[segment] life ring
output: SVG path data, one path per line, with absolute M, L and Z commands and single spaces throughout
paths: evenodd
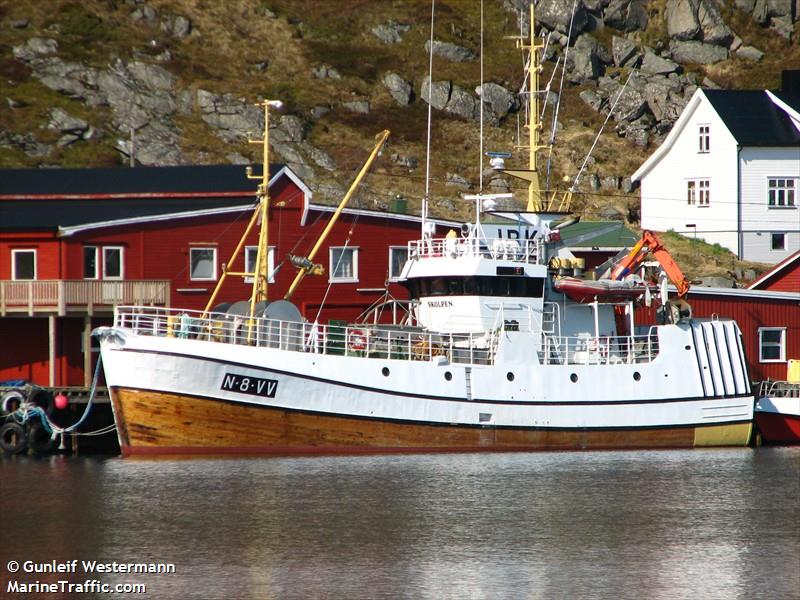
M 54 445 L 54 441 L 40 420 L 31 421 L 28 431 L 28 446 L 36 453 L 46 453 L 52 450 Z
M 9 422 L 0 427 L 0 448 L 8 454 L 18 454 L 24 451 L 27 447 L 27 437 L 24 428 L 16 422 Z
M 362 351 L 366 349 L 368 341 L 367 334 L 365 331 L 356 329 L 349 332 L 348 339 L 348 345 L 351 351 Z
M 10 390 L 2 395 L 2 399 L 0 401 L 0 407 L 2 410 L 2 415 L 6 415 L 16 410 L 22 403 L 25 399 L 25 397 L 20 391 L 14 390 Z

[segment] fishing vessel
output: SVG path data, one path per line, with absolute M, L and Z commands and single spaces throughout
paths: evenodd
M 271 300 L 267 292 L 268 128 L 270 101 L 265 101 L 264 160 L 258 188 L 259 205 L 244 235 L 260 220 L 259 249 L 254 270 L 230 274 L 253 277 L 253 295 L 245 301 L 214 306 L 215 291 L 205 312 L 123 305 L 115 310 L 114 325 L 96 330 L 123 454 L 204 453 L 328 453 L 686 447 L 748 444 L 751 435 L 754 403 L 740 332 L 735 321 L 694 319 L 682 298 L 689 284 L 653 234 L 648 234 L 605 275 L 599 269 L 585 274 L 560 241 L 560 230 L 568 221 L 568 193 L 553 195 L 540 188 L 536 155 L 541 148 L 538 95 L 529 92 L 528 168 L 504 171 L 528 181 L 526 210 L 496 211 L 496 196 L 479 193 L 466 199 L 475 200 L 475 219 L 443 237 L 434 237 L 426 222 L 427 204 L 423 203 L 421 237 L 409 243 L 401 278 L 411 297 L 410 319 L 393 325 L 363 324 L 340 328 L 306 321 L 288 299 Z M 634 322 L 634 303 L 649 297 L 649 287 L 630 282 L 645 257 L 656 257 L 666 270 L 660 286 L 661 324 L 641 326 Z M 488 238 L 481 222 L 488 212 L 517 224 L 519 239 Z M 519 43 L 530 55 L 527 72 L 528 90 L 537 90 L 541 45 L 531 25 L 530 36 Z M 315 268 L 311 256 L 293 261 L 300 270 L 288 296 L 303 276 Z M 677 297 L 669 298 L 668 277 L 678 287 Z

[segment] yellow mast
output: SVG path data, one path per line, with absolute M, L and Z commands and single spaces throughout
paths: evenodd
M 209 312 L 228 274 L 253 278 L 253 288 L 250 300 L 250 319 L 254 317 L 256 303 L 268 300 L 268 228 L 269 206 L 269 108 L 281 108 L 282 102 L 274 100 L 265 100 L 255 105 L 264 108 L 264 123 L 263 140 L 248 140 L 250 144 L 262 144 L 262 170 L 260 175 L 253 175 L 251 167 L 247 167 L 246 172 L 247 178 L 259 181 L 256 194 L 258 201 L 258 206 L 254 212 L 246 229 L 228 263 L 224 265 L 222 274 L 204 310 L 204 314 Z M 250 232 L 257 222 L 260 222 L 259 242 L 257 248 L 256 264 L 253 272 L 235 272 L 227 270 L 227 265 L 232 265 L 240 253 Z
M 526 75 L 528 82 L 528 96 L 529 100 L 528 121 L 525 126 L 528 131 L 528 144 L 516 146 L 520 149 L 528 149 L 528 170 L 507 169 L 503 172 L 528 182 L 528 193 L 526 210 L 530 212 L 551 212 L 555 210 L 556 198 L 554 194 L 547 198 L 548 191 L 542 192 L 540 185 L 537 160 L 537 152 L 548 147 L 541 143 L 542 124 L 540 120 L 539 77 L 543 69 L 541 62 L 541 51 L 544 47 L 542 43 L 536 43 L 534 3 L 532 0 L 529 6 L 529 39 L 527 45 L 522 38 L 517 38 L 517 47 L 523 51 L 528 50 L 530 54 Z M 567 210 L 571 196 L 571 190 L 563 194 L 557 211 Z

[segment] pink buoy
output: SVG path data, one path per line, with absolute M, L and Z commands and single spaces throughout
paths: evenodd
M 68 407 L 68 400 L 67 396 L 62 393 L 60 393 L 55 396 L 54 401 L 55 408 L 58 410 L 62 410 Z

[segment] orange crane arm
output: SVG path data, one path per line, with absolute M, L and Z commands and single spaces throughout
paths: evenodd
M 648 254 L 652 255 L 660 264 L 678 291 L 679 299 L 688 293 L 690 286 L 689 282 L 680 268 L 655 234 L 651 231 L 645 229 L 640 240 L 633 248 L 613 269 L 610 276 L 611 279 L 618 280 L 635 271 L 638 266 L 645 260 Z

